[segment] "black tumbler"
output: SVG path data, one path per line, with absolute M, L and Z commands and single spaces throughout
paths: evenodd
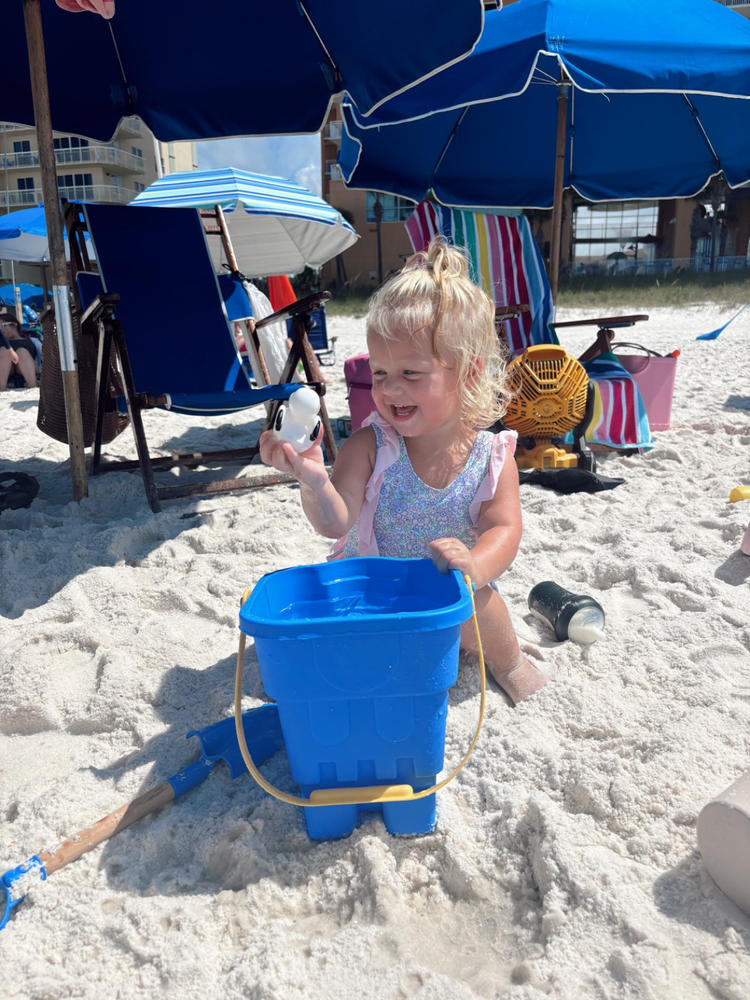
M 605 616 L 602 607 L 591 596 L 574 594 L 552 581 L 544 581 L 534 586 L 528 596 L 528 606 L 532 613 L 544 621 L 554 632 L 557 639 L 561 641 L 569 638 L 579 643 L 589 644 L 602 637 L 604 633 Z

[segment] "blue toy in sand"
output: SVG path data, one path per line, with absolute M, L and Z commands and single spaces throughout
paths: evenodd
M 48 876 L 81 856 L 116 833 L 127 828 L 145 816 L 162 808 L 193 789 L 208 777 L 217 762 L 226 762 L 232 779 L 245 773 L 245 767 L 236 736 L 235 721 L 228 717 L 202 729 L 189 732 L 186 737 L 198 737 L 201 750 L 199 759 L 89 827 L 78 832 L 51 851 L 43 851 L 0 875 L 0 930 L 5 927 L 13 912 L 34 885 L 47 880 Z M 283 743 L 278 714 L 273 705 L 246 710 L 241 716 L 242 728 L 246 742 L 258 760 L 265 760 L 280 749 Z
M 292 776 L 306 798 L 320 789 L 333 790 L 396 784 L 410 786 L 416 792 L 431 788 L 443 766 L 444 741 L 449 689 L 457 680 L 460 625 L 472 616 L 473 601 L 467 584 L 457 571 L 442 575 L 428 559 L 355 558 L 278 571 L 262 577 L 240 610 L 240 631 L 253 636 L 265 692 L 276 701 Z M 352 833 L 363 812 L 380 811 L 390 834 L 425 834 L 435 827 L 435 793 L 420 799 L 304 806 L 308 835 L 314 839 L 341 837 Z

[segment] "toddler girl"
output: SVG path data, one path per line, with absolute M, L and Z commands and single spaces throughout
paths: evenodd
M 466 258 L 438 237 L 425 252 L 417 254 L 372 296 L 366 322 L 375 411 L 341 447 L 329 480 L 319 442 L 301 455 L 266 431 L 261 437 L 261 459 L 279 470 L 292 473 L 300 483 L 302 505 L 308 520 L 321 535 L 338 540 L 332 556 L 379 555 L 398 558 L 429 557 L 441 571 L 456 569 L 473 580 L 478 621 L 488 668 L 514 703 L 541 689 L 548 679 L 521 653 L 506 606 L 493 583 L 515 559 L 522 531 L 517 469 L 513 459 L 516 432 L 492 433 L 486 430 L 504 414 L 509 393 L 494 323 L 494 307 L 485 293 L 469 279 Z M 471 621 L 461 626 L 461 647 L 477 652 Z

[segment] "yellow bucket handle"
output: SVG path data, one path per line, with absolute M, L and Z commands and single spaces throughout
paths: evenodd
M 412 801 L 430 796 L 444 787 L 458 775 L 468 761 L 476 745 L 481 729 L 484 715 L 486 691 L 485 664 L 474 599 L 473 586 L 467 574 L 464 578 L 468 586 L 472 605 L 472 616 L 478 648 L 480 676 L 480 695 L 479 718 L 475 733 L 468 750 L 459 764 L 446 778 L 431 787 L 415 792 L 412 786 L 406 784 L 345 787 L 313 790 L 308 798 L 285 793 L 267 781 L 258 770 L 251 756 L 244 733 L 241 704 L 242 674 L 245 646 L 245 635 L 241 632 L 236 666 L 234 698 L 234 715 L 237 738 L 242 756 L 248 770 L 258 785 L 270 795 L 290 805 L 307 807 L 343 804 L 364 804 Z M 248 594 L 247 590 L 243 596 L 243 604 Z

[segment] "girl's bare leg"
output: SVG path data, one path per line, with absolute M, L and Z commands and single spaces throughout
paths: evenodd
M 475 593 L 475 605 L 486 665 L 495 679 L 515 704 L 543 688 L 549 679 L 521 652 L 506 605 L 498 593 L 488 586 Z M 478 653 L 473 621 L 469 620 L 461 626 L 461 647 L 469 652 Z

